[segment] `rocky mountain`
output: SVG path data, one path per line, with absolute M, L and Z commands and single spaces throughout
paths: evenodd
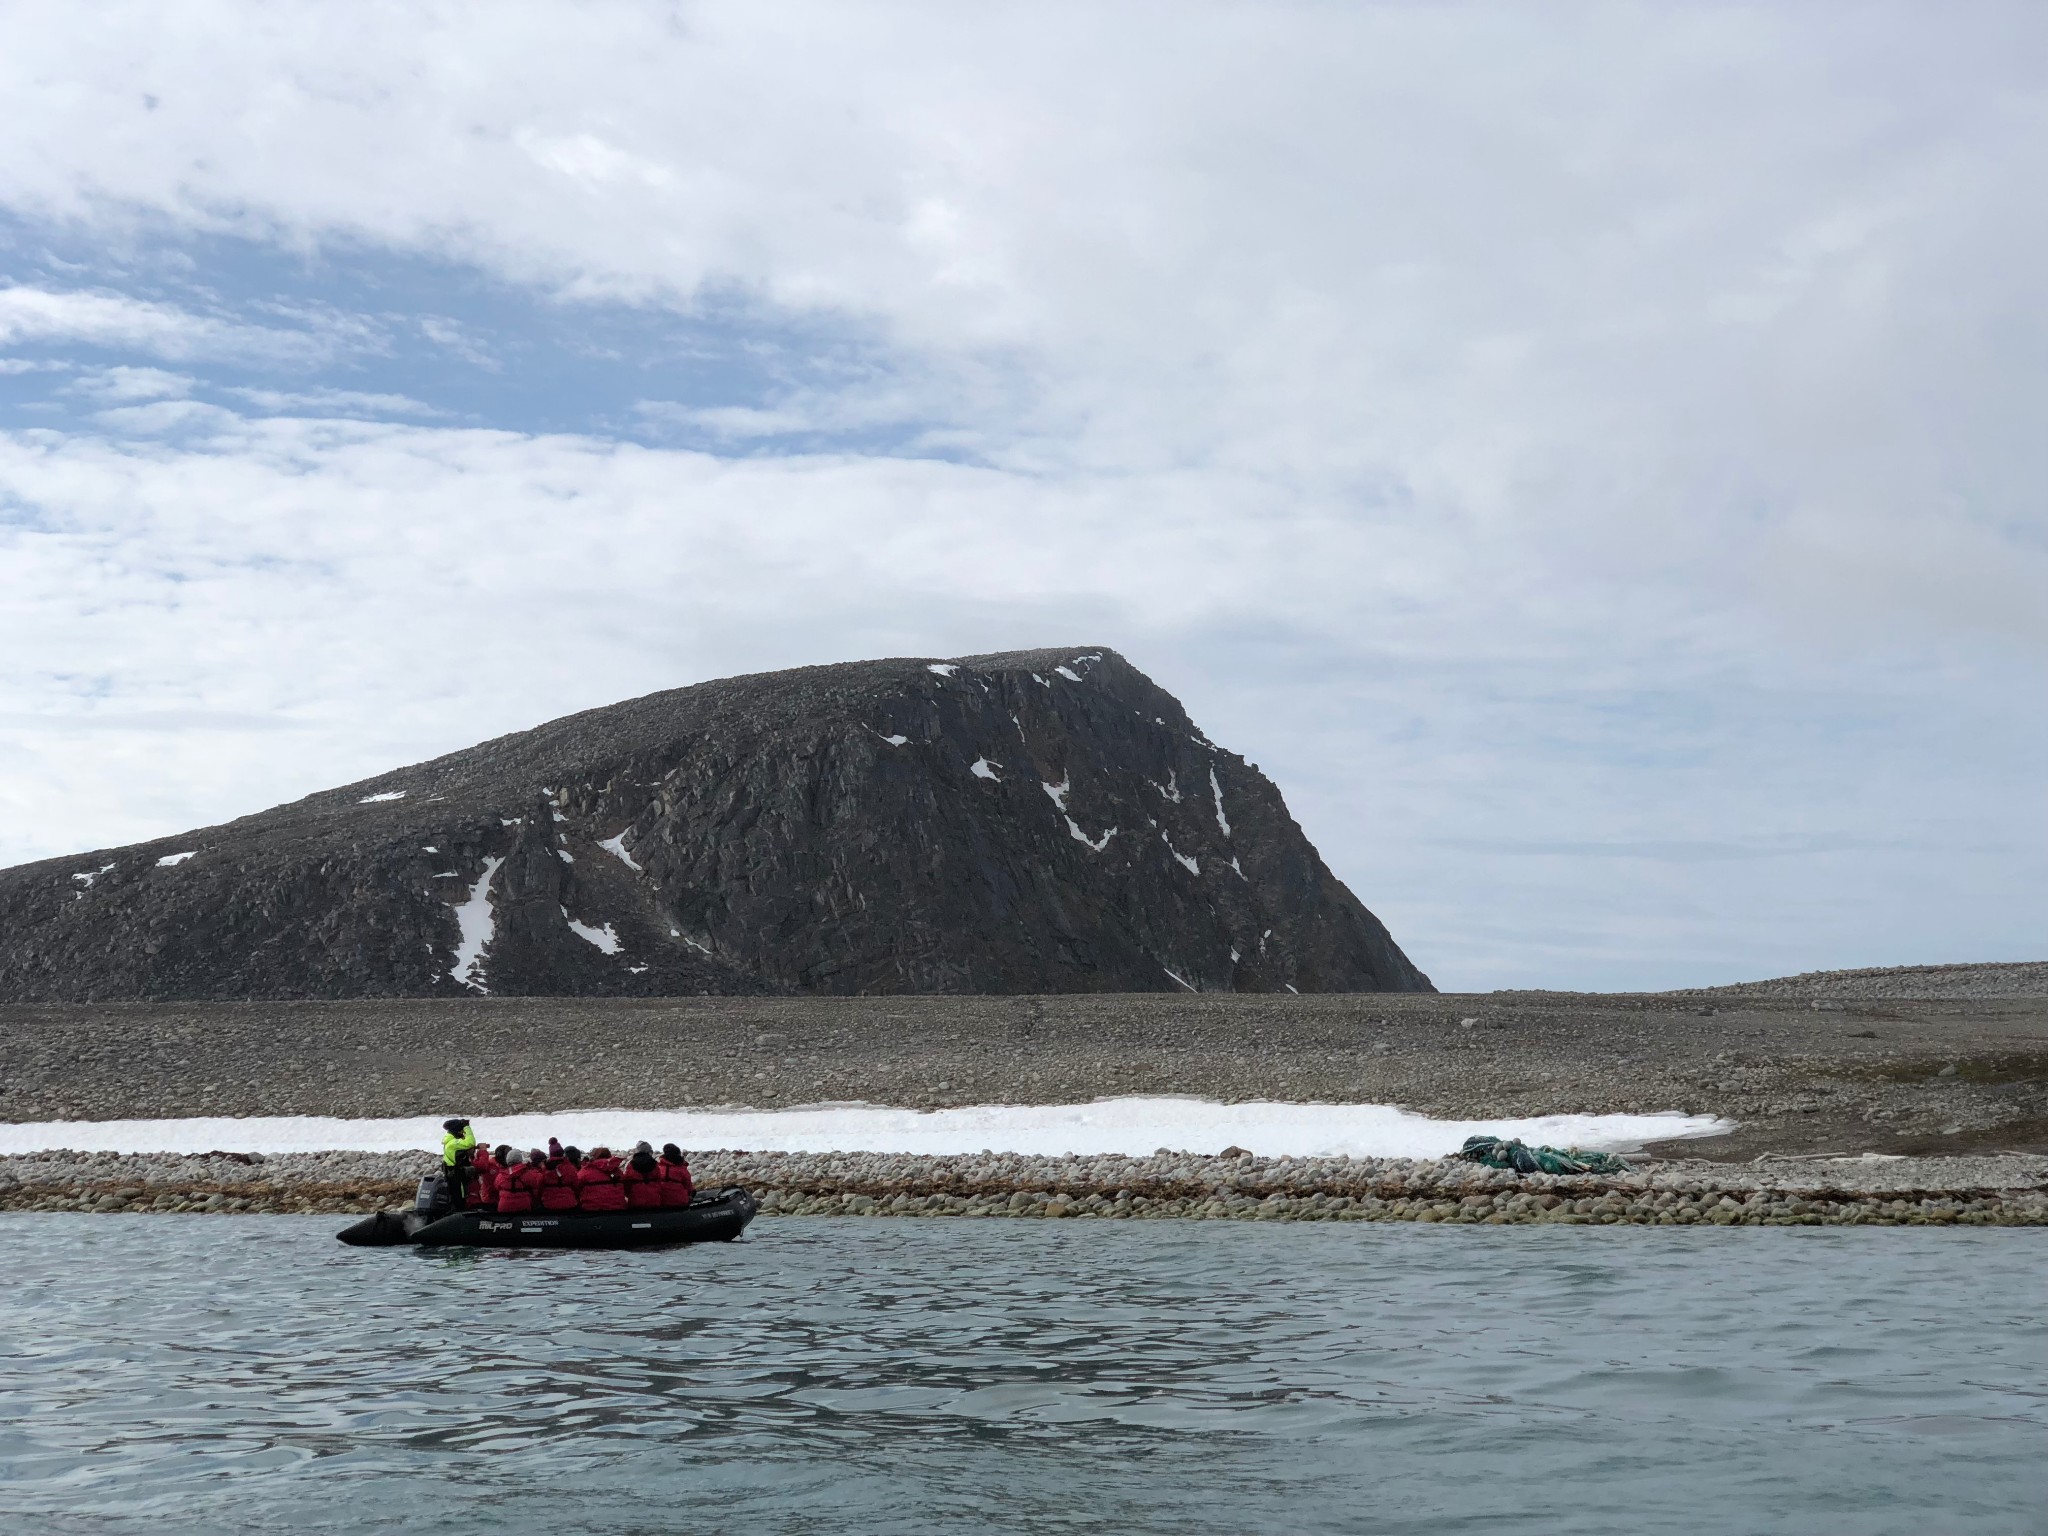
M 720 680 L 600 708 L 228 823 L 155 842 L 0 870 L 0 1001 L 430 996 L 1431 990 L 1379 921 L 1330 873 L 1257 767 L 1206 740 L 1171 696 L 1110 650 L 855 662 Z

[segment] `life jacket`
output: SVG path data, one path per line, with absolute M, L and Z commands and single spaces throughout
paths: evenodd
M 545 1175 L 542 1169 L 527 1164 L 501 1169 L 495 1181 L 496 1210 L 502 1214 L 532 1211 L 535 1207 L 535 1195 L 544 1183 Z
M 577 1187 L 578 1169 L 565 1159 L 552 1161 L 543 1171 L 538 1196 L 541 1208 L 550 1211 L 568 1211 L 578 1208 Z
M 465 1194 L 465 1204 L 472 1208 L 483 1208 L 491 1205 L 495 1198 L 497 1179 L 504 1169 L 487 1150 L 479 1150 L 471 1164 Z
M 587 1211 L 616 1211 L 626 1207 L 625 1191 L 617 1179 L 619 1164 L 616 1158 L 587 1158 L 577 1176 L 577 1203 L 580 1209 Z
M 665 1206 L 689 1206 L 693 1197 L 693 1185 L 691 1172 L 686 1161 L 671 1162 L 665 1156 L 660 1162 L 658 1170 L 662 1180 L 661 1189 L 661 1203 Z
M 629 1161 L 623 1169 L 621 1176 L 626 1204 L 630 1208 L 658 1208 L 664 1203 L 662 1198 L 664 1181 L 659 1162 L 650 1158 L 648 1167 L 644 1172 Z

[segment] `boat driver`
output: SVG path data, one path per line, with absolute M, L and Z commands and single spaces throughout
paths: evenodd
M 452 1211 L 464 1209 L 464 1187 L 477 1141 L 475 1132 L 467 1118 L 454 1116 L 443 1123 L 442 1164 L 443 1172 Z

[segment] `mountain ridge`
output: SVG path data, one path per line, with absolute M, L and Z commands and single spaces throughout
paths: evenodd
M 1324 866 L 1267 778 L 1199 732 L 1176 700 L 1108 647 L 840 663 L 720 679 L 602 706 L 189 833 L 0 870 L 0 999 L 15 1001 L 477 995 L 636 995 L 950 992 L 1430 990 L 1382 925 Z

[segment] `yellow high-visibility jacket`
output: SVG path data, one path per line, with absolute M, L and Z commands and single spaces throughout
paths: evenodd
M 460 1136 L 444 1132 L 442 1155 L 444 1167 L 455 1168 L 460 1153 L 474 1150 L 478 1143 L 474 1127 L 466 1125 Z

